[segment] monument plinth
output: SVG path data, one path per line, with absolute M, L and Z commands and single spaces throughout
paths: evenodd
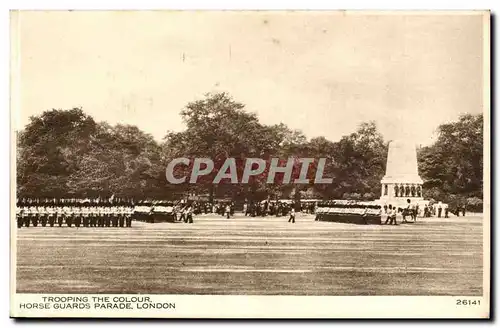
M 423 201 L 422 192 L 422 186 L 423 182 L 418 173 L 418 168 L 416 150 L 415 145 L 410 142 L 399 140 L 389 142 L 389 147 L 387 160 L 386 173 L 381 182 L 381 196 L 380 201 L 385 204 L 390 204 L 398 206 L 404 206 L 409 198 L 413 204 Z

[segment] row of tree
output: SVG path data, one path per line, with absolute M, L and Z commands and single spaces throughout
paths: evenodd
M 68 110 L 51 110 L 33 118 L 23 131 L 18 132 L 17 149 L 17 197 L 107 197 L 112 196 L 130 198 L 180 198 L 187 194 L 206 194 L 210 198 L 263 199 L 269 197 L 301 197 L 335 199 L 344 198 L 373 199 L 380 197 L 380 179 L 384 175 L 388 144 L 378 131 L 374 122 L 364 123 L 353 133 L 333 142 L 321 137 L 308 140 L 301 131 L 289 129 L 285 124 L 263 125 L 255 114 L 245 111 L 244 105 L 235 101 L 226 93 L 209 94 L 202 100 L 189 103 L 180 113 L 187 128 L 181 132 L 168 132 L 162 142 L 156 142 L 153 137 L 134 126 L 120 124 L 115 126 L 96 121 L 79 108 Z M 425 181 L 424 189 L 430 197 L 444 200 L 447 195 L 482 198 L 482 116 L 465 115 L 457 122 L 439 126 L 440 137 L 434 145 L 419 149 L 420 172 Z M 327 158 L 324 176 L 333 178 L 333 184 L 297 185 L 280 183 L 266 184 L 264 173 L 245 184 L 222 183 L 215 185 L 210 182 L 222 163 L 228 157 L 236 158 L 240 164 L 247 158 L 261 158 L 265 160 L 275 157 L 283 159 L 294 158 Z M 203 157 L 213 159 L 216 164 L 212 175 L 199 179 L 197 184 L 168 184 L 165 175 L 165 168 L 171 160 L 180 157 Z M 187 167 L 177 166 L 175 174 L 189 174 Z
M 430 199 L 441 200 L 454 206 L 458 204 L 467 204 L 470 209 L 482 210 L 483 198 L 483 115 L 473 115 L 468 114 L 460 116 L 458 121 L 438 126 L 438 139 L 433 145 L 420 148 L 418 152 L 419 171 L 424 181 L 424 196 Z

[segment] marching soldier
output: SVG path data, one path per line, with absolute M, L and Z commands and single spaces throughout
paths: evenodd
M 246 217 L 248 214 L 248 204 L 245 202 L 243 206 L 243 212 L 245 215 Z
M 109 218 L 111 218 L 110 215 L 108 204 L 105 202 L 104 202 L 101 207 L 101 213 L 99 217 L 97 219 L 97 227 L 104 227 L 105 225 L 105 221 Z
M 149 212 L 147 214 L 148 217 L 147 222 L 150 223 L 154 223 L 155 216 L 154 213 L 154 206 L 153 202 L 150 202 L 148 203 L 149 207 Z
M 124 207 L 123 210 L 124 210 L 124 214 L 126 219 L 126 227 L 131 227 L 132 218 L 131 213 L 128 209 Z
M 20 228 L 21 228 L 24 222 L 22 212 L 23 212 L 23 208 L 18 205 L 16 207 L 16 213 L 17 227 Z
M 186 215 L 186 222 L 189 223 L 193 223 L 193 215 L 191 206 L 188 206 L 187 212 Z
M 103 205 L 101 207 L 101 213 L 97 220 L 97 227 L 103 226 L 104 224 L 105 219 L 108 215 L 108 208 L 106 204 L 104 202 Z
M 111 204 L 107 204 L 105 208 L 105 212 L 106 214 L 103 218 L 102 223 L 102 227 L 105 227 L 106 221 L 108 221 L 108 219 L 111 223 L 111 220 L 114 216 L 114 208 Z
M 62 227 L 63 221 L 65 215 L 68 210 L 68 208 L 65 204 L 65 206 L 58 208 L 61 210 L 57 211 L 57 222 L 59 227 Z
M 23 226 L 29 227 L 29 209 L 26 205 L 22 207 L 21 214 L 21 220 Z
M 97 219 L 97 227 L 103 227 L 104 225 L 105 216 L 106 218 L 108 215 L 108 209 L 105 205 L 101 207 L 101 214 Z
M 33 221 L 32 223 L 34 227 L 38 227 L 38 225 L 40 222 L 40 213 L 38 209 L 38 205 L 34 205 L 32 209 L 33 213 L 33 218 L 32 216 Z
M 29 227 L 34 215 L 32 212 L 32 206 L 28 206 L 26 209 L 26 217 L 25 222 L 24 222 L 26 227 Z
M 62 203 L 56 208 L 56 222 L 58 222 L 58 218 L 64 211 L 64 209 L 66 205 L 64 202 L 60 202 Z
M 47 224 L 47 216 L 48 214 L 46 210 L 45 206 L 41 205 L 43 206 L 38 206 L 37 210 L 38 212 L 39 217 L 39 221 L 41 222 L 42 227 L 45 227 Z
M 385 224 L 389 224 L 390 225 L 392 224 L 397 225 L 396 214 L 397 216 L 396 209 L 395 207 L 394 210 L 391 203 L 388 208 L 387 214 L 387 218 L 385 222 Z
M 109 219 L 109 224 L 111 227 L 111 222 L 113 217 L 117 217 L 119 222 L 120 220 L 120 218 L 121 214 L 120 214 L 118 206 L 114 205 L 110 205 L 108 208 L 109 217 L 105 220 L 105 226 L 106 224 L 106 223 Z
M 99 218 L 102 214 L 102 210 L 99 201 L 96 201 L 89 209 L 89 227 L 97 227 L 99 219 Z
M 97 221 L 97 226 L 100 227 L 104 227 L 105 225 L 106 220 L 111 220 L 112 216 L 111 218 L 110 208 L 107 202 L 105 202 L 102 207 L 102 211 Z
M 95 211 L 94 214 L 90 219 L 90 227 L 97 227 L 99 219 L 103 214 L 103 209 L 102 204 L 98 203 L 99 204 L 95 207 Z
M 276 217 L 279 217 L 281 214 L 282 210 L 282 206 L 281 202 L 277 202 L 276 207 Z
M 102 218 L 101 223 L 101 227 L 103 227 L 103 229 L 106 225 L 106 221 L 110 220 L 110 223 L 114 215 L 113 214 L 113 208 L 110 203 L 106 203 L 106 204 L 104 207 L 104 214 L 105 214 Z
M 68 210 L 66 214 L 66 223 L 68 227 L 71 227 L 73 223 L 73 219 L 75 214 L 75 208 L 74 204 L 70 204 L 68 207 Z
M 112 226 L 111 225 L 111 221 L 113 216 L 114 218 L 117 214 L 116 212 L 116 208 L 117 207 L 113 206 L 109 208 L 109 213 L 104 218 L 103 226 L 108 227 Z
M 114 215 L 115 217 L 116 215 L 119 219 L 120 222 L 120 218 L 123 217 L 124 223 L 125 226 L 125 215 L 124 211 L 123 206 L 115 206 L 113 207 Z
M 290 211 L 290 216 L 288 222 L 296 223 L 295 222 L 295 209 L 292 207 Z
M 116 215 L 119 219 L 119 225 L 120 227 L 124 227 L 125 222 L 125 218 L 123 214 L 122 216 L 122 213 L 116 213 L 115 217 Z
M 54 218 L 54 223 L 55 225 L 59 225 L 59 217 L 61 217 L 63 213 L 64 209 L 64 204 L 61 200 L 59 205 L 55 207 Z M 62 227 L 62 223 L 61 221 L 61 225 Z
M 26 205 L 24 206 L 23 207 L 22 215 L 23 219 L 23 225 L 27 227 L 29 227 L 30 223 L 30 219 L 29 206 Z
M 84 206 L 83 208 L 82 206 L 82 210 L 83 226 L 85 227 L 89 227 L 91 211 L 91 208 L 88 206 Z
M 179 221 L 181 222 L 186 221 L 186 207 L 179 207 L 179 213 L 182 215 L 179 215 Z
M 89 227 L 96 227 L 97 225 L 98 219 L 101 214 L 101 207 L 99 203 L 100 202 L 96 202 L 96 205 L 92 206 L 91 211 L 89 218 Z
M 52 205 L 47 207 L 48 222 L 50 227 L 53 227 L 55 222 L 55 216 L 56 210 L 54 206 L 55 205 Z
M 19 228 L 20 228 L 25 225 L 24 220 L 25 222 L 24 214 L 26 211 L 26 203 L 24 197 L 21 202 L 20 201 L 16 208 L 16 214 L 18 210 L 19 215 L 19 219 L 17 223 Z
M 86 221 L 85 223 L 87 224 L 86 227 L 90 227 L 90 223 L 92 220 L 92 218 L 95 214 L 95 206 L 92 202 L 91 204 L 88 208 Z
M 182 212 L 181 217 L 182 218 L 184 223 L 187 223 L 188 221 L 188 214 L 189 206 L 187 205 L 183 208 Z
M 276 207 L 274 203 L 275 202 L 271 202 L 269 205 L 269 215 L 271 215 L 272 216 L 276 214 Z
M 78 216 L 79 218 L 80 212 L 79 204 L 76 203 L 75 202 L 71 208 L 71 221 L 72 225 L 76 226 L 76 223 Z
M 121 206 L 117 206 L 115 209 L 116 215 L 120 217 L 123 217 L 125 227 L 126 225 L 126 211 L 124 206 L 122 204 Z
M 441 218 L 442 210 L 442 204 L 440 201 L 438 204 L 437 210 L 438 214 L 438 218 Z
M 407 223 L 406 217 L 411 215 L 411 200 L 409 199 L 407 199 L 407 204 L 404 208 L 400 208 L 402 215 L 402 223 Z M 396 212 L 396 216 L 397 214 L 399 212 Z
M 55 206 L 54 207 L 53 217 L 54 221 L 54 226 L 58 224 L 58 217 L 62 210 L 62 205 L 59 205 L 61 203 L 57 203 L 59 204 Z
M 269 208 L 269 204 L 268 201 L 266 201 L 262 204 L 262 208 L 261 212 L 263 217 L 267 216 Z
M 93 206 L 91 201 L 89 204 L 85 204 L 85 206 L 86 207 L 82 208 L 82 223 L 83 227 L 90 227 L 91 216 L 93 215 Z
M 90 227 L 96 227 L 97 225 L 98 218 L 102 215 L 102 206 L 94 206 L 93 208 L 93 212 L 90 218 L 90 222 L 89 223 Z
M 175 206 L 173 206 L 172 214 L 173 216 L 173 220 L 174 222 L 177 221 L 178 218 L 177 217 L 178 208 L 176 204 Z
M 74 208 L 74 222 L 73 222 L 76 227 L 79 228 L 81 224 L 83 212 L 84 207 L 80 204 Z
M 32 223 L 34 227 L 37 227 L 39 222 L 39 214 L 38 210 L 36 206 L 33 206 L 32 209 Z
M 105 209 L 104 204 L 100 204 L 100 206 L 98 206 L 97 213 L 97 214 L 94 220 L 94 227 L 98 227 L 100 221 L 103 220 L 104 220 L 105 213 Z
M 119 220 L 118 216 L 114 215 L 116 216 L 111 217 L 111 223 L 112 227 L 118 227 L 118 224 Z
M 119 217 L 117 213 L 116 212 L 116 207 L 111 204 L 109 204 L 107 208 L 107 214 L 109 214 L 105 218 L 103 222 L 103 226 L 105 226 L 107 220 L 109 220 L 109 221 L 111 225 L 111 222 L 112 218 L 116 216 Z

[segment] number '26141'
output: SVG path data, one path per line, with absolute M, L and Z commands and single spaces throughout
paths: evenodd
M 457 299 L 456 301 L 456 305 L 468 306 L 475 305 L 480 305 L 480 300 L 473 300 L 461 299 Z

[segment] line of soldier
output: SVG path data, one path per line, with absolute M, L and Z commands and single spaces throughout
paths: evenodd
M 16 209 L 17 228 L 33 226 L 36 227 L 40 224 L 42 227 L 49 226 L 51 227 L 56 226 L 62 227 L 65 223 L 68 227 L 76 226 L 74 227 L 131 227 L 132 223 L 132 216 L 134 212 L 134 208 L 130 206 L 86 206 L 83 204 L 79 206 L 56 206 L 52 205 L 26 206 L 18 206 Z
M 179 204 L 174 207 L 174 214 L 175 220 L 179 221 L 183 221 L 186 223 L 193 223 L 193 215 L 213 213 L 229 218 L 234 215 L 235 209 L 234 202 L 222 202 L 218 201 L 213 203 L 207 202 L 203 202 L 196 201 L 187 204 L 183 203 Z
M 24 198 L 17 201 L 16 215 L 18 227 L 40 226 L 61 226 L 65 225 L 79 227 L 121 227 L 125 226 L 130 227 L 133 220 L 148 222 L 165 221 L 160 216 L 170 216 L 177 220 L 187 223 L 193 223 L 193 215 L 204 213 L 216 213 L 229 219 L 235 213 L 235 204 L 231 201 L 217 201 L 213 203 L 196 201 L 188 204 L 180 202 L 175 206 L 175 202 L 158 200 L 140 200 L 136 201 L 121 198 L 107 199 L 52 199 Z M 247 216 L 264 216 L 268 215 L 285 216 L 290 213 L 294 203 L 268 201 L 262 202 L 246 202 L 243 207 L 243 213 Z M 307 210 L 314 212 L 314 205 Z
M 317 205 L 316 202 L 300 202 L 298 207 L 293 202 L 277 201 L 263 201 L 261 202 L 245 202 L 243 205 L 243 213 L 247 216 L 263 216 L 274 215 L 278 217 L 288 215 L 293 207 L 297 211 L 314 214 Z M 235 203 L 231 201 L 215 201 L 214 203 L 199 201 L 193 201 L 188 204 L 182 203 L 175 206 L 175 212 L 181 215 L 190 206 L 193 215 L 214 213 L 225 217 L 234 215 L 235 211 Z
M 177 221 L 177 220 L 186 223 L 193 223 L 193 206 L 189 205 L 186 206 L 177 208 L 174 211 L 174 220 Z
M 249 216 L 253 217 L 258 216 L 277 216 L 275 217 L 285 216 L 291 212 L 292 208 L 297 208 L 293 203 L 277 202 L 271 202 L 265 201 L 258 203 L 254 202 L 250 202 L 249 204 L 245 203 L 243 206 L 243 211 L 245 216 Z M 300 212 L 300 207 L 296 209 Z
M 216 202 L 212 204 L 205 202 L 194 202 L 190 204 L 179 204 L 174 207 L 174 216 L 176 221 L 183 221 L 186 223 L 193 223 L 193 215 L 213 213 L 226 217 L 228 219 L 235 214 L 235 206 L 234 202 Z M 260 216 L 275 215 L 276 217 L 289 215 L 294 207 L 294 203 L 274 202 L 251 202 L 249 203 L 244 203 L 243 208 L 243 213 L 247 216 L 255 217 L 256 216 Z M 308 208 L 309 211 L 310 206 Z

